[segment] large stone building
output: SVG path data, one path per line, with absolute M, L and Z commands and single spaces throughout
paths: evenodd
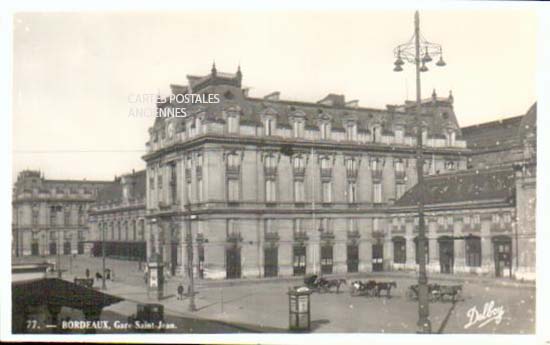
M 69 180 L 53 180 L 47 179 L 38 171 L 25 170 L 19 173 L 17 180 L 14 184 L 12 202 L 12 254 L 16 256 L 70 254 L 82 254 L 89 251 L 90 232 L 87 221 L 88 213 L 88 207 L 95 201 L 98 191 L 110 183 L 105 181 Z
M 90 226 L 94 235 L 93 240 L 92 255 L 100 257 L 103 253 L 103 243 L 105 247 L 105 255 L 113 258 L 142 261 L 146 261 L 146 253 L 145 200 L 145 171 L 141 170 L 115 178 L 114 182 L 99 191 L 96 202 L 90 206 L 89 214 Z
M 198 277 L 214 278 L 262 277 L 298 275 L 308 273 L 339 273 L 388 269 L 392 258 L 382 244 L 387 242 L 387 229 L 394 223 L 388 213 L 396 200 L 415 184 L 415 109 L 412 103 L 380 109 L 360 107 L 356 101 L 346 101 L 344 96 L 332 94 L 315 103 L 281 100 L 278 91 L 259 99 L 250 97 L 242 86 L 242 74 L 240 69 L 234 74 L 219 73 L 214 66 L 210 74 L 203 76 L 188 76 L 188 86 L 171 85 L 174 97 L 188 94 L 219 95 L 219 103 L 180 103 L 163 100 L 159 101 L 159 115 L 184 107 L 187 117 L 157 117 L 149 132 L 148 153 L 143 157 L 147 164 L 147 216 L 151 234 L 148 253 L 157 252 L 172 267 L 181 267 L 185 262 L 189 227 L 192 235 L 194 260 Z M 466 169 L 468 152 L 454 113 L 452 95 L 441 99 L 435 93 L 423 102 L 423 133 L 425 141 L 426 174 L 441 174 Z

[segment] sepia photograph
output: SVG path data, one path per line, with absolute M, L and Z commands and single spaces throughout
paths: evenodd
M 132 11 L 20 11 L 6 18 L 12 30 L 10 182 L 11 233 L 4 236 L 10 264 L 11 334 L 21 336 L 57 336 L 91 342 L 102 334 L 152 334 L 160 339 L 171 334 L 360 334 L 535 335 L 537 331 L 537 221 L 537 10 L 532 7 L 417 8 L 272 10 L 192 9 Z

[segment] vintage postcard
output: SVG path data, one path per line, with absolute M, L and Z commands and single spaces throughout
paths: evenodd
M 10 28 L 10 150 L 11 160 L 4 225 L 7 315 L 2 321 L 6 339 L 80 341 L 266 343 L 337 341 L 333 333 L 382 340 L 408 333 L 412 342 L 453 340 L 439 335 L 521 336 L 517 342 L 542 342 L 539 315 L 537 260 L 537 156 L 537 112 L 541 110 L 537 89 L 540 7 L 515 3 L 489 7 L 462 2 L 459 7 L 333 8 L 184 8 L 153 10 L 21 10 L 2 17 Z

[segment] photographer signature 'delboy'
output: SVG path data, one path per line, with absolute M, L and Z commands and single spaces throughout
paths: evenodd
M 464 326 L 464 329 L 467 329 L 477 324 L 477 327 L 480 328 L 494 321 L 497 325 L 501 323 L 504 313 L 504 306 L 495 307 L 495 301 L 491 301 L 484 304 L 482 312 L 479 311 L 476 306 L 474 306 L 468 310 L 466 314 L 469 320 Z

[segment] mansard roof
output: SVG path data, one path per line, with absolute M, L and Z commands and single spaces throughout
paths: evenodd
M 518 143 L 518 133 L 523 116 L 521 115 L 500 120 L 488 122 L 462 128 L 463 139 L 467 141 L 467 147 L 473 149 L 486 149 L 500 147 L 498 146 L 504 147 Z
M 427 176 L 424 181 L 424 199 L 425 205 L 431 205 L 459 203 L 489 201 L 512 202 L 515 195 L 515 171 L 511 168 L 505 169 L 494 169 L 472 170 L 462 171 L 454 173 L 431 176 Z M 418 185 L 416 185 L 406 192 L 395 204 L 397 206 L 416 206 L 419 199 L 419 190 Z
M 99 203 L 118 201 L 121 201 L 123 197 L 123 179 L 130 179 L 129 183 L 133 183 L 133 199 L 141 199 L 145 198 L 146 194 L 146 170 L 140 170 L 115 178 L 115 180 L 103 188 L 99 190 L 97 200 L 95 200 Z
M 268 97 L 260 98 L 249 97 L 241 87 L 242 75 L 239 68 L 237 74 L 225 74 L 217 71 L 205 76 L 188 76 L 189 87 L 173 85 L 172 92 L 184 94 L 188 92 L 210 94 L 219 94 L 220 103 L 199 104 L 181 103 L 164 104 L 160 107 L 184 107 L 191 116 L 202 114 L 206 121 L 217 122 L 225 122 L 224 112 L 231 107 L 239 109 L 241 124 L 261 126 L 263 115 L 268 108 L 276 114 L 277 126 L 284 127 L 290 127 L 292 114 L 300 112 L 305 114 L 306 128 L 318 128 L 322 116 L 330 119 L 332 130 L 343 130 L 347 121 L 357 121 L 359 133 L 369 132 L 373 126 L 380 126 L 384 134 L 389 134 L 399 126 L 403 128 L 406 134 L 411 134 L 416 125 L 414 109 L 407 106 L 388 106 L 384 109 L 376 108 L 359 107 L 355 101 L 346 102 L 344 95 L 332 93 L 317 102 L 308 102 L 285 100 L 280 100 L 278 92 L 272 93 Z M 424 103 L 423 117 L 431 133 L 442 133 L 450 128 L 457 131 L 460 139 L 460 131 L 452 107 L 452 96 L 448 98 L 436 98 Z M 162 126 L 166 118 L 156 117 L 155 127 Z M 181 117 L 170 121 L 183 122 Z

